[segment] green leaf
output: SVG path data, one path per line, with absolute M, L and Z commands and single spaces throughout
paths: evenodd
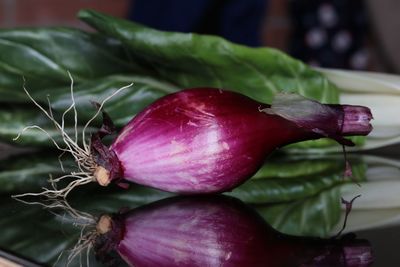
M 173 85 L 144 76 L 121 75 L 109 76 L 96 80 L 84 82 L 74 88 L 74 96 L 79 119 L 78 128 L 78 136 L 81 136 L 81 132 L 83 127 L 86 123 L 97 111 L 91 101 L 100 102 L 112 94 L 118 89 L 133 82 L 133 85 L 117 94 L 106 103 L 105 109 L 110 115 L 116 125 L 122 127 L 140 111 L 149 104 L 162 96 L 177 90 Z M 62 141 L 59 133 L 48 117 L 46 117 L 39 108 L 27 106 L 15 105 L 0 109 L 0 139 L 4 142 L 20 145 L 48 147 L 54 146 L 45 133 L 37 129 L 31 129 L 27 131 L 16 141 L 12 141 L 22 130 L 25 126 L 35 125 L 40 126 L 48 132 L 50 136 L 59 142 Z M 47 109 L 47 95 L 51 102 L 54 113 L 54 117 L 61 123 L 61 114 L 72 104 L 70 88 L 69 86 L 35 92 L 31 93 L 34 99 Z M 65 130 L 70 136 L 74 135 L 74 121 L 73 109 L 65 117 Z M 97 130 L 93 127 L 99 126 L 101 119 L 100 115 L 88 130 L 87 134 Z
M 296 92 L 308 97 L 324 102 L 338 103 L 338 92 L 335 86 L 322 75 L 301 62 L 277 50 L 268 48 L 252 48 L 232 43 L 219 37 L 187 33 L 165 32 L 159 31 L 131 22 L 89 10 L 83 10 L 79 12 L 79 17 L 105 35 L 119 40 L 128 48 L 135 61 L 144 66 L 151 66 L 160 77 L 173 83 L 183 88 L 205 86 L 211 86 L 238 91 L 261 102 L 270 103 L 274 94 L 281 91 Z
M 337 169 L 337 162 L 332 162 L 332 160 L 327 158 L 323 156 L 313 158 L 312 160 L 308 160 L 303 157 L 305 156 L 282 154 L 284 155 L 272 155 L 267 161 L 257 172 L 251 179 L 266 178 L 290 178 L 302 176 L 311 176 L 318 173 L 327 172 L 332 169 Z M 343 159 L 338 157 L 338 158 L 339 162 Z
M 58 144 L 62 144 L 62 139 L 59 132 L 48 118 L 37 108 L 22 107 L 18 106 L 14 106 L 9 108 L 0 108 L 0 141 L 14 145 L 27 146 L 54 147 L 53 143 L 49 138 L 49 136 L 55 140 Z M 67 125 L 64 129 L 67 134 L 74 137 L 75 130 L 72 122 L 67 120 L 66 125 Z M 17 140 L 14 140 L 22 131 L 25 127 L 34 125 L 39 126 L 48 133 L 48 135 L 38 128 L 26 130 Z M 78 133 L 81 133 L 83 127 L 79 126 L 77 129 Z M 93 128 L 89 127 L 88 132 L 96 130 Z M 58 114 L 53 114 L 58 118 Z
M 296 161 L 283 162 L 281 167 L 287 171 L 283 176 L 279 168 L 271 169 L 270 172 L 263 171 L 268 169 L 268 162 L 256 175 L 255 179 L 251 179 L 227 194 L 238 198 L 245 202 L 258 204 L 291 201 L 300 199 L 315 195 L 322 191 L 330 188 L 338 184 L 348 182 L 352 183 L 353 179 L 357 181 L 364 181 L 366 178 L 366 173 L 367 167 L 361 158 L 353 157 L 349 158 L 353 174 L 353 178 L 344 178 L 345 163 L 341 155 L 324 156 L 297 159 Z M 313 171 L 311 164 L 316 158 L 320 162 Z M 260 176 L 264 173 L 268 174 L 265 178 Z M 301 170 L 301 164 L 305 164 L 302 172 Z M 275 178 L 273 172 L 277 173 Z M 289 170 L 294 170 L 291 174 Z
M 112 75 L 82 83 L 74 87 L 74 97 L 78 114 L 81 124 L 85 124 L 95 113 L 95 108 L 92 102 L 101 102 L 106 98 L 110 96 L 119 89 L 132 83 L 133 85 L 110 98 L 105 104 L 104 109 L 111 117 L 116 126 L 122 127 L 138 113 L 148 105 L 164 95 L 178 91 L 178 88 L 169 83 L 158 80 L 151 77 L 134 75 Z M 46 95 L 48 95 L 53 109 L 62 112 L 67 109 L 72 104 L 71 97 L 70 87 L 62 87 L 55 90 L 45 90 L 34 94 L 33 97 L 44 104 L 46 100 Z
M 340 192 L 339 187 L 335 187 L 328 190 L 324 191 L 313 197 L 287 203 L 259 206 L 254 207 L 257 211 L 272 227 L 281 232 L 287 234 L 301 236 L 309 236 L 326 237 L 332 234 L 332 229 L 338 224 L 341 215 Z
M 36 91 L 45 88 L 53 88 L 62 85 L 70 85 L 70 80 L 66 71 L 70 71 L 75 80 L 79 82 L 84 80 L 97 78 L 114 73 L 122 73 L 134 70 L 137 72 L 140 68 L 132 61 L 129 55 L 119 42 L 97 34 L 87 33 L 80 30 L 68 28 L 23 28 L 19 29 L 0 30 L 0 101 L 10 101 L 14 102 L 27 100 L 22 88 L 24 76 L 29 82 L 29 90 Z
M 268 179 L 252 179 L 246 182 L 242 185 L 236 188 L 231 192 L 226 194 L 239 198 L 243 201 L 249 203 L 273 203 L 300 199 L 317 194 L 322 190 L 327 189 L 338 183 L 343 182 L 343 172 L 335 172 L 337 173 L 320 175 L 313 177 L 299 177 L 288 179 L 283 179 L 279 178 L 275 179 L 272 178 Z
M 70 159 L 66 156 L 62 158 L 64 173 L 62 170 L 58 159 L 58 155 L 52 151 L 48 151 L 44 152 L 34 152 L 30 154 L 19 155 L 0 161 L 0 194 L 14 194 L 30 192 L 36 192 L 41 191 L 43 186 L 49 186 L 48 180 L 50 175 L 55 178 L 57 177 L 77 170 L 75 162 Z
M 252 48 L 232 43 L 220 37 L 188 33 L 166 32 L 155 30 L 142 25 L 89 10 L 83 10 L 79 12 L 79 17 L 97 30 L 106 35 L 119 40 L 126 46 L 137 63 L 143 66 L 151 66 L 158 76 L 177 85 L 182 88 L 199 87 L 215 87 L 233 90 L 241 93 L 261 102 L 271 103 L 273 96 L 278 92 L 294 92 L 324 103 L 339 103 L 339 93 L 335 85 L 327 80 L 321 73 L 277 50 L 269 48 Z M 337 144 L 327 139 L 322 139 L 311 142 L 300 143 L 293 149 L 314 148 L 331 147 Z

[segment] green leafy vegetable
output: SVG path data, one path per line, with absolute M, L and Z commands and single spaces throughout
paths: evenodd
M 337 169 L 337 164 L 341 164 L 342 158 L 336 157 L 339 162 L 332 162 L 332 160 L 326 158 L 326 156 L 315 157 L 311 160 L 307 160 L 310 158 L 302 155 L 292 155 L 284 154 L 280 155 L 276 154 L 271 157 L 268 160 L 257 172 L 251 179 L 278 178 L 291 178 L 300 176 L 305 177 L 324 172 L 328 172 L 328 171 L 333 169 Z
M 121 127 L 134 117 L 135 114 L 160 97 L 177 90 L 177 88 L 170 84 L 144 76 L 120 75 L 114 75 L 95 80 L 90 80 L 82 83 L 74 88 L 74 93 L 79 122 L 78 127 L 79 137 L 83 127 L 90 118 L 94 115 L 96 110 L 92 102 L 100 102 L 120 88 L 128 85 L 133 82 L 133 85 L 118 94 L 107 102 L 105 108 L 112 118 L 117 126 Z M 20 145 L 39 146 L 48 147 L 53 145 L 45 133 L 37 129 L 31 129 L 27 131 L 16 141 L 12 141 L 21 131 L 25 126 L 36 125 L 42 127 L 49 133 L 52 138 L 61 141 L 61 137 L 55 127 L 47 117 L 36 107 L 18 105 L 10 106 L 7 108 L 0 109 L 0 139 L 4 142 Z M 61 114 L 72 104 L 71 97 L 70 86 L 68 86 L 33 92 L 32 95 L 45 109 L 48 106 L 47 101 L 47 95 L 51 101 L 55 118 L 61 121 Z M 65 129 L 68 134 L 74 135 L 73 111 L 71 110 L 66 117 Z M 100 117 L 93 123 L 93 127 L 99 126 Z M 88 128 L 88 132 L 96 130 L 94 128 Z
M 253 48 L 231 43 L 219 37 L 202 35 L 159 31 L 131 22 L 89 10 L 79 11 L 79 17 L 105 35 L 119 40 L 128 48 L 135 62 L 144 66 L 151 66 L 160 77 L 184 88 L 203 86 L 212 86 L 235 90 L 262 102 L 269 103 L 275 93 L 282 91 L 299 93 L 307 97 L 323 102 L 338 103 L 338 92 L 335 86 L 317 71 L 277 50 L 266 48 Z
M 309 163 L 315 162 L 310 158 L 305 158 L 287 162 L 283 161 L 281 168 L 286 170 L 283 177 L 280 169 L 268 169 L 268 163 L 257 173 L 255 179 L 251 179 L 227 194 L 234 196 L 248 203 L 269 203 L 291 201 L 300 199 L 315 195 L 320 192 L 341 183 L 352 182 L 350 178 L 344 178 L 343 169 L 344 171 L 344 162 L 340 155 L 334 155 L 325 157 L 321 156 L 316 160 L 321 164 L 316 164 L 314 170 Z M 353 174 L 353 180 L 362 181 L 366 179 L 366 166 L 363 161 L 354 157 L 350 157 L 351 166 Z M 301 164 L 305 164 L 305 168 L 301 172 Z M 262 177 L 263 172 L 268 176 Z M 270 170 L 268 172 L 262 170 Z
M 50 147 L 54 146 L 51 140 L 49 140 L 49 136 L 59 143 L 61 143 L 61 136 L 49 119 L 44 116 L 37 108 L 29 108 L 14 106 L 11 108 L 0 108 L 0 141 L 16 145 Z M 67 120 L 65 128 L 65 132 L 72 136 L 74 135 L 74 131 L 73 122 Z M 26 130 L 18 140 L 14 140 L 22 131 L 26 126 L 30 126 L 35 125 L 44 129 L 49 135 L 36 128 Z M 77 131 L 81 132 L 83 126 L 78 126 Z M 88 128 L 88 132 L 96 130 L 93 128 Z
M 101 78 L 84 82 L 74 87 L 74 96 L 79 119 L 82 125 L 95 114 L 95 108 L 92 102 L 101 102 L 112 94 L 118 89 L 132 83 L 134 84 L 108 100 L 104 108 L 111 117 L 115 125 L 121 127 L 131 120 L 134 116 L 148 105 L 164 95 L 178 91 L 178 88 L 169 83 L 158 80 L 151 77 L 134 75 L 112 75 Z M 67 87 L 57 88 L 57 90 L 46 90 L 33 94 L 33 97 L 45 105 L 46 95 L 48 95 L 52 104 L 52 108 L 60 112 L 65 110 L 72 104 L 71 97 L 70 86 Z
M 28 101 L 22 89 L 23 77 L 26 79 L 32 92 L 46 88 L 52 88 L 63 85 L 69 85 L 70 81 L 67 72 L 69 70 L 77 82 L 96 78 L 115 73 L 125 73 L 131 71 L 139 72 L 140 68 L 133 61 L 118 41 L 96 34 L 88 33 L 80 30 L 69 28 L 57 28 L 37 28 L 5 29 L 0 30 L 0 101 L 23 102 Z
M 41 187 L 45 186 L 49 186 L 48 181 L 50 175 L 56 177 L 65 174 L 62 170 L 56 153 L 52 153 L 52 151 L 47 151 L 44 153 L 33 152 L 32 154 L 19 155 L 0 161 L 0 194 L 22 193 L 41 190 Z M 63 161 L 64 171 L 68 173 L 76 170 L 75 163 L 70 159 L 66 158 L 62 158 Z
M 89 10 L 82 10 L 79 14 L 80 18 L 103 34 L 119 40 L 128 48 L 132 56 L 139 65 L 151 67 L 158 76 L 173 83 L 182 88 L 210 86 L 234 90 L 265 103 L 271 103 L 273 96 L 278 92 L 295 92 L 322 102 L 331 103 L 339 103 L 338 89 L 322 75 L 301 62 L 296 60 L 277 50 L 266 48 L 251 48 L 232 43 L 220 37 L 203 35 L 159 31 L 131 22 Z M 318 148 L 336 146 L 334 141 L 326 139 L 306 142 L 290 146 L 295 150 L 313 147 Z M 364 138 L 353 139 L 356 144 L 361 144 Z

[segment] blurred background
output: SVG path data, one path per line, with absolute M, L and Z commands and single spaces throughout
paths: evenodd
M 99 0 L 0 0 L 0 28 L 32 26 L 70 26 L 89 29 L 75 18 L 78 9 L 90 8 L 116 16 L 127 18 L 163 30 L 202 33 L 220 35 L 232 41 L 252 46 L 269 46 L 282 50 L 311 65 L 316 66 L 350 69 L 378 71 L 392 73 L 400 73 L 400 51 L 398 50 L 400 38 L 397 33 L 400 25 L 400 18 L 397 14 L 400 9 L 400 0 L 351 0 L 221 0 L 217 1 L 209 0 Z

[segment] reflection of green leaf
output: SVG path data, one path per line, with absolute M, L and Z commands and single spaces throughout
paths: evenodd
M 334 188 L 324 191 L 315 196 L 308 198 L 286 203 L 261 206 L 256 206 L 255 208 L 263 218 L 277 230 L 283 233 L 300 236 L 314 236 L 325 237 L 332 234 L 332 230 L 339 221 L 341 215 L 340 196 L 340 191 L 338 187 L 334 187 Z
M 82 210 L 92 214 L 113 213 L 117 212 L 121 208 L 132 208 L 165 198 L 173 195 L 172 194 L 140 185 L 133 184 L 132 183 L 128 189 L 123 189 L 116 186 L 110 186 L 106 188 L 101 187 L 96 184 L 83 188 L 79 188 L 69 196 L 69 202 L 74 206 Z
M 283 91 L 300 93 L 307 97 L 313 98 L 325 102 L 338 102 L 338 92 L 335 86 L 326 79 L 318 72 L 313 70 L 304 64 L 275 49 L 263 48 L 251 48 L 229 42 L 219 37 L 202 35 L 159 31 L 131 22 L 88 10 L 84 10 L 79 13 L 80 18 L 104 34 L 119 40 L 128 48 L 135 62 L 144 66 L 151 66 L 160 77 L 173 83 L 183 88 L 202 86 L 211 86 L 235 90 L 262 102 L 269 103 L 276 92 Z
M 43 159 L 43 157 L 38 157 L 34 155 L 28 156 L 24 155 L 23 157 L 17 156 L 17 158 L 11 158 L 0 162 L 0 193 L 24 193 L 33 190 L 41 190 L 41 187 L 47 185 L 47 179 L 49 178 L 49 174 L 56 174 L 61 172 L 57 159 L 57 157 L 48 159 Z
M 28 82 L 30 90 L 34 91 L 46 88 L 52 88 L 70 83 L 67 71 L 71 72 L 76 81 L 97 78 L 114 73 L 121 73 L 138 69 L 118 41 L 108 39 L 97 34 L 93 34 L 74 29 L 64 28 L 26 28 L 22 29 L 0 30 L 0 101 L 26 101 L 26 97 L 22 89 L 22 77 L 24 76 Z
M 1 203 L 0 210 L 2 217 L 0 221 L 0 228 L 4 230 L 0 236 L 0 247 L 19 254 L 30 259 L 46 264 L 50 265 L 54 263 L 61 252 L 65 251 L 65 255 L 68 255 L 69 251 L 76 243 L 81 233 L 81 228 L 78 224 L 74 224 L 77 220 L 72 218 L 64 211 L 55 209 L 50 213 L 44 210 L 39 206 L 35 205 L 26 206 L 4 195 L 0 199 Z M 113 213 L 117 212 L 122 208 L 134 208 L 163 198 L 172 195 L 167 193 L 144 187 L 138 186 L 133 186 L 127 190 L 112 188 L 108 188 L 104 190 L 97 185 L 77 191 L 70 198 L 72 206 L 86 212 L 95 217 L 105 213 Z M 103 266 L 92 260 L 90 266 Z M 63 266 L 62 261 L 56 266 Z M 82 254 L 83 258 L 87 255 Z
M 0 221 L 0 228 L 3 229 L 0 238 L 0 247 L 19 254 L 25 257 L 36 260 L 41 263 L 48 264 L 54 262 L 62 251 L 70 247 L 76 240 L 80 231 L 71 224 L 60 224 L 60 221 L 56 220 L 53 214 L 42 210 L 37 206 L 27 206 L 14 200 L 9 197 L 2 197 L 0 200 L 2 204 L 0 210 L 2 217 Z

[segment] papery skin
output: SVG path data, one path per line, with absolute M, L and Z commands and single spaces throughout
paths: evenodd
M 171 192 L 186 193 L 210 193 L 227 191 L 242 183 L 259 169 L 267 155 L 274 150 L 288 143 L 309 139 L 321 138 L 318 134 L 305 130 L 288 120 L 276 115 L 267 114 L 259 110 L 269 107 L 240 94 L 228 91 L 208 88 L 196 88 L 169 95 L 149 106 L 126 125 L 110 148 L 117 156 L 123 169 L 123 177 L 129 181 L 153 187 Z

